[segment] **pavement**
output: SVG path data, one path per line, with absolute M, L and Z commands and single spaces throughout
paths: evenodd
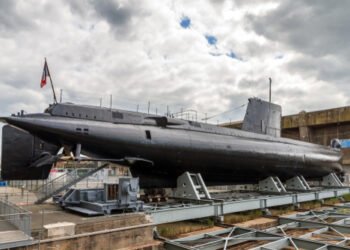
M 10 243 L 15 242 L 31 240 L 31 237 L 27 235 L 23 232 L 19 230 L 11 230 L 7 231 L 0 231 L 0 244 Z

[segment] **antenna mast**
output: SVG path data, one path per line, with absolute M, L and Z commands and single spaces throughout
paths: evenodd
M 269 102 L 271 103 L 272 96 L 271 95 L 271 94 L 272 80 L 270 76 L 269 79 Z

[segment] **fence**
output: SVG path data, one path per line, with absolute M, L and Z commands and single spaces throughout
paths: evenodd
M 1 218 L 0 223 L 2 224 L 9 223 L 29 236 L 31 235 L 31 212 L 28 211 L 14 204 L 13 204 L 5 199 L 0 199 L 0 214 Z

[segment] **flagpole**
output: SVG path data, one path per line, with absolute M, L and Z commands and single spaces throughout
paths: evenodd
M 48 74 L 50 81 L 53 93 L 54 101 L 55 104 L 57 104 L 57 100 L 54 87 L 53 84 L 52 77 L 51 79 L 51 74 L 50 74 L 46 58 L 45 56 L 45 63 L 47 66 Z

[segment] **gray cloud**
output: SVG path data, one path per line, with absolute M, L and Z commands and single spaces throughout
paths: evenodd
M 66 4 L 69 6 L 70 10 L 73 14 L 77 14 L 84 18 L 87 17 L 87 16 L 89 12 L 89 7 L 90 3 L 88 0 L 74 1 L 69 0 L 65 0 L 65 4 Z
M 287 70 L 292 73 L 299 74 L 303 74 L 306 76 L 314 76 L 322 80 L 329 82 L 337 83 L 338 86 L 342 88 L 346 87 L 346 90 L 350 90 L 348 83 L 350 80 L 349 69 L 350 71 L 349 65 L 345 61 L 333 56 L 331 57 L 323 57 L 316 59 L 312 57 L 306 56 L 298 57 L 292 60 L 287 66 Z
M 297 75 L 304 79 L 304 84 L 307 85 L 316 80 L 323 83 L 314 86 L 313 91 L 319 92 L 319 98 L 326 98 L 329 93 L 316 89 L 320 86 L 335 90 L 342 94 L 337 96 L 342 98 L 343 103 L 349 103 L 349 98 L 345 96 L 350 89 L 348 83 L 350 79 L 350 49 L 348 45 L 350 38 L 350 34 L 348 26 L 350 19 L 348 12 L 350 5 L 350 1 L 336 1 L 336 2 L 324 0 L 318 1 L 294 0 L 280 1 L 277 7 L 260 16 L 251 14 L 246 16 L 246 20 L 251 30 L 264 37 L 273 43 L 283 51 L 287 51 L 292 55 L 285 65 L 282 66 L 288 73 Z M 311 98 L 309 106 L 317 107 L 312 104 Z M 282 93 L 287 98 L 291 97 L 285 93 Z M 300 101 L 304 98 L 299 97 Z
M 131 8 L 123 6 L 119 3 L 115 1 L 111 0 L 94 0 L 96 1 L 92 1 L 94 7 L 98 14 L 109 22 L 112 27 L 118 26 L 122 26 L 127 25 L 127 24 L 132 16 L 132 12 Z
M 7 0 L 3 0 L 1 1 L 0 2 L 0 33 L 1 35 L 6 37 L 10 35 L 11 33 L 15 32 L 19 32 L 26 29 L 33 27 L 33 23 L 31 20 L 27 20 L 23 14 L 24 13 L 22 13 L 16 9 L 16 3 L 15 1 Z
M 257 93 L 262 92 L 260 91 L 266 90 L 267 84 L 267 78 L 257 77 L 259 78 L 253 77 L 244 77 L 238 81 L 238 85 L 239 89 L 243 90 L 247 90 L 249 91 L 253 89 Z
M 334 2 L 325 0 L 317 1 L 318 2 L 303 0 L 289 0 L 280 2 L 280 5 L 274 10 L 269 12 L 264 16 L 248 16 L 248 19 L 252 25 L 253 29 L 259 34 L 263 35 L 271 40 L 281 42 L 301 52 L 309 54 L 313 56 L 323 56 L 331 54 L 336 54 L 340 56 L 346 55 L 347 60 L 350 54 L 350 50 L 346 49 L 350 36 L 348 25 L 350 18 L 348 11 L 350 7 L 350 2 L 343 0 Z
M 343 41 L 348 39 L 345 29 L 346 17 L 341 6 L 320 2 L 284 1 L 275 9 L 266 6 L 264 1 L 204 1 L 200 4 L 189 1 L 116 1 L 112 0 L 54 1 L 38 4 L 36 0 L 20 1 L 1 1 L 0 16 L 0 34 L 6 39 L 0 39 L 1 58 L 0 63 L 0 91 L 9 94 L 0 100 L 3 115 L 23 109 L 32 112 L 41 111 L 52 100 L 50 87 L 40 89 L 39 84 L 43 63 L 43 57 L 47 56 L 57 92 L 62 88 L 65 101 L 97 105 L 102 96 L 104 105 L 109 106 L 109 95 L 113 94 L 114 107 L 135 110 L 138 103 L 141 110 L 147 110 L 147 102 L 151 101 L 152 110 L 165 111 L 168 104 L 174 113 L 182 108 L 192 108 L 209 115 L 217 114 L 245 103 L 247 98 L 253 96 L 267 98 L 268 75 L 274 79 L 274 100 L 284 105 L 284 109 L 288 113 L 319 106 L 344 105 L 347 99 L 346 94 L 339 94 L 348 78 L 347 47 Z M 203 34 L 213 34 L 218 37 L 217 51 L 207 44 Z M 225 119 L 242 119 L 245 109 L 217 118 L 224 123 Z M 214 52 L 227 53 L 231 50 L 244 60 L 240 61 L 224 56 L 210 56 Z M 182 29 L 178 22 L 184 14 L 191 19 L 191 29 Z M 321 97 L 324 93 L 337 96 L 337 103 L 330 97 Z M 285 55 L 280 60 L 274 59 L 279 54 Z M 312 89 L 313 97 L 307 97 Z M 27 8 L 35 4 L 36 8 Z
M 140 35 L 134 32 L 144 25 L 144 18 L 150 14 L 147 10 L 147 3 L 143 2 L 130 0 L 131 1 L 107 0 L 89 0 L 90 3 L 95 12 L 97 19 L 102 19 L 106 21 L 116 37 L 119 40 L 138 39 L 134 36 Z

